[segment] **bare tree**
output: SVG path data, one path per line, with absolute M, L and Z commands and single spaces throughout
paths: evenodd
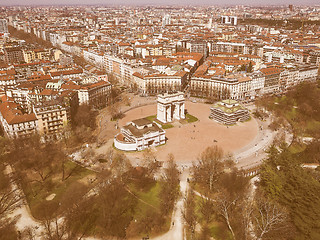
M 263 239 L 266 234 L 273 230 L 277 228 L 283 223 L 287 220 L 288 216 L 284 208 L 279 205 L 275 203 L 273 203 L 264 198 L 261 199 L 256 202 L 256 213 L 254 217 L 254 220 L 256 229 L 257 239 L 259 240 Z
M 179 185 L 180 180 L 179 177 L 180 174 L 174 161 L 174 157 L 171 153 L 168 156 L 168 163 L 167 168 L 164 169 L 164 173 L 162 177 L 162 187 L 160 193 L 161 204 L 160 209 L 161 207 L 162 214 L 166 215 L 167 214 L 171 211 L 173 210 L 174 203 L 180 192 Z
M 50 240 L 61 240 L 68 239 L 68 234 L 67 229 L 64 222 L 64 219 L 57 216 L 53 217 L 55 218 L 47 218 L 42 221 L 42 224 L 44 228 L 44 231 L 45 239 Z
M 244 202 L 248 195 L 249 185 L 248 178 L 244 177 L 242 173 L 235 169 L 229 173 L 224 173 L 219 177 L 219 181 L 217 193 L 214 197 L 215 201 L 216 210 L 217 214 L 221 216 L 227 226 L 233 237 L 233 239 L 244 239 L 246 234 L 245 231 L 246 230 L 244 224 L 247 224 L 248 218 L 245 222 L 240 220 L 243 219 L 242 211 Z
M 182 216 L 188 228 L 188 230 L 191 234 L 191 239 L 194 239 L 195 229 L 197 223 L 197 219 L 195 211 L 195 196 L 193 191 L 191 190 L 189 190 L 186 194 L 184 198 L 184 207 L 182 211 Z
M 221 192 L 216 198 L 216 205 L 218 214 L 220 214 L 223 218 L 234 239 L 236 239 L 236 237 L 231 221 L 232 216 L 235 209 L 236 204 L 238 200 L 238 198 L 232 199 L 228 198 L 226 193 L 225 192 Z
M 223 153 L 222 149 L 217 146 L 213 146 L 205 149 L 201 154 L 196 165 L 193 166 L 193 174 L 196 182 L 204 186 L 211 191 L 213 190 L 213 185 L 218 179 L 219 175 L 221 175 L 223 171 L 224 165 L 222 161 L 223 157 Z
M 143 165 L 146 169 L 147 170 L 146 175 L 146 177 L 150 178 L 154 178 L 154 176 L 157 172 L 159 169 L 159 162 L 158 162 L 155 154 L 151 149 L 147 149 L 143 154 Z
M 130 163 L 130 162 L 126 156 L 122 153 L 120 153 L 116 152 L 113 156 L 112 163 L 110 167 L 113 175 L 116 177 L 122 177 L 122 175 L 128 171 L 132 166 Z
M 108 184 L 104 186 L 101 190 L 99 195 L 97 199 L 97 204 L 99 205 L 99 209 L 100 213 L 97 222 L 98 226 L 101 228 L 103 236 L 115 236 L 121 239 L 124 239 L 126 233 L 126 229 L 129 225 L 132 219 L 135 204 L 137 200 L 124 188 L 122 181 L 118 179 L 114 179 Z
M 246 240 L 251 239 L 254 237 L 252 219 L 254 209 L 253 202 L 251 199 L 247 198 L 242 201 L 241 212 L 241 217 L 243 225 L 244 231 L 244 239 Z
M 1 178 L 0 187 L 0 225 L 5 224 L 5 220 L 8 214 L 14 210 L 19 204 L 22 197 L 20 190 L 12 178 L 11 178 L 4 172 L 5 168 L 4 164 L 0 164 L 0 180 Z M 7 166 L 7 170 L 12 168 L 8 166 Z M 9 175 L 12 172 L 10 171 Z
M 36 240 L 36 234 L 35 229 L 31 227 L 28 227 L 24 229 L 22 233 L 22 239 L 31 240 Z
M 112 120 L 114 120 L 121 117 L 122 114 L 121 109 L 121 104 L 120 102 L 116 102 L 112 104 L 107 108 Z
M 206 192 L 201 199 L 200 202 L 199 210 L 202 216 L 202 217 L 206 224 L 208 224 L 212 221 L 214 217 L 215 205 L 213 200 L 208 192 Z
M 4 190 L 1 190 L 0 193 L 0 221 L 6 217 L 6 215 L 16 208 L 19 203 L 19 202 L 21 199 L 21 195 L 19 190 L 18 189 L 14 189 L 8 188 Z

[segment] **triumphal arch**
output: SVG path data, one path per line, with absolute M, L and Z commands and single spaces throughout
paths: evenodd
M 157 119 L 163 123 L 171 122 L 175 120 L 185 119 L 185 102 L 184 93 L 182 92 L 177 92 L 173 93 L 166 93 L 158 95 L 157 104 Z

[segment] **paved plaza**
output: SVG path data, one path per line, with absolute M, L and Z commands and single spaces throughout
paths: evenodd
M 258 124 L 253 117 L 250 121 L 231 126 L 226 126 L 215 122 L 208 118 L 210 114 L 210 105 L 202 103 L 195 103 L 186 101 L 186 110 L 192 115 L 197 117 L 199 121 L 187 124 L 182 124 L 177 121 L 173 123 L 174 127 L 166 130 L 167 143 L 165 145 L 154 148 L 157 158 L 161 161 L 166 160 L 168 154 L 173 153 L 177 162 L 182 163 L 189 163 L 192 161 L 196 160 L 200 153 L 208 146 L 216 145 L 221 146 L 225 153 L 229 152 L 233 153 L 251 143 L 256 137 L 258 133 Z M 157 109 L 156 104 L 136 108 L 126 112 L 125 117 L 119 120 L 119 126 L 121 127 L 132 120 L 153 115 L 156 115 Z M 125 154 L 135 162 L 142 158 L 143 152 L 130 152 Z

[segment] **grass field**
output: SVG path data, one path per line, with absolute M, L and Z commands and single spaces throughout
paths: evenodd
M 48 214 L 50 215 L 54 213 L 58 210 L 60 202 L 63 198 L 66 198 L 66 193 L 69 194 L 74 190 L 72 189 L 77 189 L 83 185 L 79 180 L 89 175 L 94 174 L 93 172 L 89 170 L 82 167 L 78 167 L 76 172 L 67 179 L 62 182 L 62 176 L 59 172 L 54 174 L 47 179 L 42 183 L 35 181 L 30 182 L 22 185 L 25 194 L 32 214 L 35 218 L 40 219 L 44 217 L 43 213 L 44 214 Z M 65 164 L 66 173 L 76 166 L 76 164 L 70 161 Z M 48 196 L 52 194 L 56 194 L 53 200 L 49 201 L 46 200 L 47 195 Z
M 210 232 L 210 236 L 214 239 L 219 240 L 232 240 L 232 236 L 227 227 L 224 223 L 220 221 L 220 219 L 218 215 L 214 216 L 214 220 L 209 223 L 208 226 Z M 195 198 L 196 210 L 195 208 L 197 219 L 197 221 L 203 226 L 205 225 L 205 221 L 202 219 L 202 215 L 200 210 L 200 206 L 203 199 L 202 197 L 196 195 Z M 204 191 L 197 185 L 193 185 L 193 187 L 191 187 L 200 193 Z
M 157 219 L 161 219 L 160 201 L 159 194 L 161 190 L 161 183 L 155 181 L 152 185 L 145 189 L 138 189 L 133 183 L 129 185 L 130 190 L 134 193 L 138 200 L 135 209 L 135 213 L 133 217 L 133 222 L 138 226 L 135 228 L 140 229 L 135 233 L 135 237 L 141 238 L 148 235 L 150 236 L 154 236 L 165 233 L 169 230 L 171 221 L 171 214 L 165 217 L 165 222 L 158 222 L 161 224 L 157 224 Z M 150 231 L 141 231 L 141 227 L 137 227 L 140 225 L 150 225 Z

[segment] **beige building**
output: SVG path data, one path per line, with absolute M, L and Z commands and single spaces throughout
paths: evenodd
M 110 83 L 106 81 L 100 81 L 95 83 L 83 85 L 81 87 L 78 91 L 79 104 L 81 105 L 84 104 L 88 104 L 97 107 L 105 106 L 108 101 L 109 96 L 110 98 L 111 89 L 112 87 Z
M 19 109 L 19 105 L 13 102 L 2 102 L 0 105 L 0 119 L 5 135 L 10 138 L 26 137 L 36 133 L 38 133 L 38 121 L 36 116 L 34 113 L 28 114 L 23 114 Z
M 60 104 L 50 101 L 52 102 L 43 103 L 33 106 L 33 110 L 38 120 L 38 125 L 39 133 L 42 134 L 50 136 L 51 135 L 56 135 L 60 133 L 67 124 L 68 123 L 67 108 Z
M 137 86 L 140 92 L 141 92 L 146 95 L 151 95 L 165 92 L 176 91 L 181 91 L 187 85 L 188 81 L 188 73 L 184 71 L 179 71 L 171 75 L 165 74 L 155 74 L 143 75 L 137 72 L 136 71 L 133 75 L 133 81 Z

